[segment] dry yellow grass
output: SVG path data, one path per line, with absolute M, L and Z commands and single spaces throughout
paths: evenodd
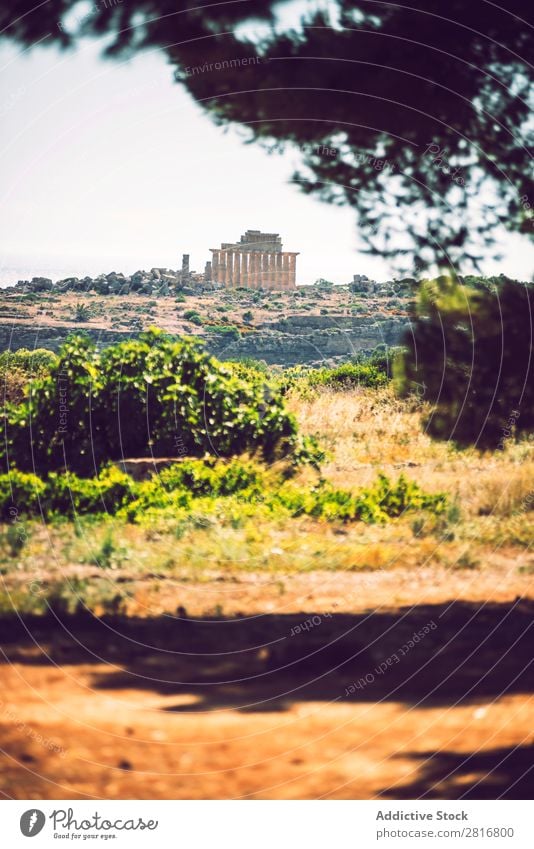
M 474 449 L 458 450 L 450 443 L 434 441 L 424 431 L 422 421 L 426 411 L 423 405 L 395 398 L 392 387 L 380 391 L 361 389 L 346 392 L 320 391 L 315 398 L 304 400 L 294 395 L 289 402 L 303 432 L 316 435 L 329 452 L 329 459 L 324 468 L 324 476 L 337 486 L 354 487 L 369 483 L 381 469 L 390 476 L 397 477 L 401 472 L 429 491 L 444 491 L 457 501 L 465 515 L 492 515 L 506 517 L 534 510 L 534 441 L 511 444 L 502 450 L 482 454 Z

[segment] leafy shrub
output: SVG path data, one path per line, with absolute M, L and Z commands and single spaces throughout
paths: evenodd
M 341 391 L 358 387 L 379 388 L 386 385 L 391 377 L 392 362 L 400 349 L 387 347 L 383 344 L 370 352 L 362 352 L 355 356 L 352 361 L 343 364 L 332 368 L 325 367 L 317 369 L 304 366 L 296 366 L 285 369 L 280 374 L 273 374 L 271 383 L 275 390 L 285 394 L 291 390 L 297 389 L 300 395 L 306 397 L 310 390 L 322 386 Z
M 19 515 L 38 515 L 40 511 L 40 502 L 44 495 L 46 487 L 42 480 L 34 474 L 12 469 L 9 473 L 0 475 L 0 518 L 5 521 L 13 519 Z
M 421 282 L 418 295 L 415 318 L 406 339 L 404 356 L 396 364 L 396 381 L 399 392 L 404 396 L 414 391 L 435 406 L 424 425 L 434 438 L 453 441 L 460 445 L 474 444 L 483 449 L 499 447 L 507 436 L 534 431 L 534 350 L 532 328 L 534 313 L 534 286 L 502 277 L 489 280 L 485 286 L 476 278 L 467 285 L 446 277 Z
M 179 489 L 169 491 L 162 486 L 157 478 L 153 478 L 136 486 L 133 492 L 133 500 L 119 510 L 119 515 L 129 521 L 147 522 L 151 523 L 162 511 L 169 512 L 173 515 L 182 518 L 191 511 L 192 501 L 191 497 L 187 491 Z
M 338 389 L 348 389 L 357 386 L 376 388 L 387 384 L 387 376 L 373 364 L 353 363 L 346 363 L 334 368 L 323 368 L 310 372 L 309 381 L 311 386 L 327 386 Z
M 328 521 L 363 521 L 369 523 L 383 522 L 401 515 L 406 511 L 429 511 L 437 516 L 444 514 L 448 506 L 445 494 L 425 494 L 417 484 L 401 476 L 395 484 L 382 474 L 373 485 L 356 491 L 337 489 L 320 479 L 314 488 L 288 480 L 285 468 L 267 468 L 253 461 L 236 458 L 224 460 L 207 457 L 203 459 L 188 459 L 164 469 L 160 474 L 142 482 L 135 482 L 115 468 L 105 470 L 99 478 L 83 479 L 71 473 L 51 473 L 45 481 L 38 480 L 44 516 L 52 516 L 59 511 L 63 514 L 74 515 L 111 513 L 133 522 L 146 523 L 165 515 L 189 524 L 196 515 L 199 522 L 213 523 L 221 506 L 227 503 L 237 518 L 244 512 L 252 517 L 258 510 L 290 516 L 306 515 Z M 0 511 L 3 516 L 9 515 L 10 495 L 6 493 L 4 476 L 0 476 Z M 18 512 L 36 515 L 39 511 L 39 503 L 29 501 L 23 511 L 21 507 Z M 101 550 L 99 557 L 106 563 L 113 552 Z
M 90 309 L 87 305 L 83 304 L 77 304 L 73 318 L 75 322 L 86 322 L 90 319 L 91 315 Z
M 184 310 L 183 316 L 185 319 L 199 326 L 203 324 L 203 320 L 197 310 L 192 309 Z
M 361 354 L 355 358 L 355 362 L 373 366 L 386 375 L 389 379 L 393 378 L 394 364 L 397 358 L 401 355 L 402 351 L 401 347 L 389 347 L 384 344 L 380 344 L 367 354 Z
M 368 523 L 384 522 L 391 518 L 399 517 L 406 511 L 427 510 L 439 515 L 447 508 L 447 498 L 443 493 L 433 494 L 424 493 L 416 483 L 409 481 L 401 475 L 396 483 L 392 483 L 386 476 L 381 474 L 375 484 L 356 492 L 332 488 L 330 484 L 322 482 L 316 489 L 305 490 L 292 484 L 285 485 L 276 496 L 295 516 L 302 513 L 327 520 L 345 522 L 359 520 Z
M 44 499 L 44 505 L 48 514 L 57 513 L 61 515 L 74 516 L 87 513 L 114 513 L 126 504 L 132 493 L 132 478 L 113 466 L 104 469 L 100 476 L 95 478 L 81 478 L 72 473 L 50 473 L 46 481 L 46 490 Z
M 231 495 L 247 490 L 248 494 L 254 493 L 259 494 L 265 484 L 265 472 L 255 462 L 235 459 L 229 462 L 219 461 L 214 458 L 206 458 L 202 460 L 186 460 L 161 471 L 159 478 L 160 485 L 171 491 L 178 488 L 183 489 L 196 496 L 202 495 L 221 496 Z
M 0 354 L 0 394 L 3 402 L 19 404 L 23 399 L 29 382 L 34 378 L 43 376 L 48 373 L 52 365 L 57 359 L 55 354 L 45 349 L 38 349 L 32 350 L 20 349 L 16 351 L 6 351 Z
M 0 354 L 0 374 L 15 367 L 32 376 L 41 376 L 49 371 L 51 367 L 57 360 L 57 355 L 51 351 L 42 348 L 31 350 L 22 348 L 15 351 L 5 351 Z
M 225 366 L 230 367 L 235 375 L 245 380 L 254 382 L 259 376 L 264 380 L 268 378 L 269 370 L 267 364 L 264 360 L 257 360 L 250 357 L 243 357 L 239 359 L 225 362 Z
M 234 325 L 215 325 L 210 329 L 217 334 L 223 336 L 230 341 L 237 341 L 241 335 L 239 329 Z
M 259 452 L 269 461 L 289 454 L 298 444 L 295 419 L 285 410 L 279 393 L 265 393 L 259 382 L 247 383 L 212 357 L 193 339 L 174 341 L 160 331 L 153 330 L 141 335 L 139 339 L 115 344 L 100 354 L 88 338 L 68 338 L 49 376 L 33 382 L 30 396 L 17 408 L 9 408 L 6 418 L 7 458 L 23 470 L 36 468 L 44 472 L 64 468 L 83 474 L 93 473 L 109 461 L 123 457 L 172 456 L 176 449 L 176 436 L 180 436 L 186 455 L 199 456 L 210 453 L 225 457 L 244 452 Z M 60 405 L 64 398 L 66 410 L 65 419 L 60 419 Z

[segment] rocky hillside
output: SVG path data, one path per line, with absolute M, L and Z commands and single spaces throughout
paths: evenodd
M 397 345 L 409 321 L 409 289 L 393 283 L 378 291 L 351 291 L 348 287 L 308 286 L 287 293 L 247 290 L 215 290 L 177 284 L 174 271 L 166 275 L 162 269 L 140 272 L 129 278 L 114 273 L 101 278 L 71 279 L 54 284 L 44 277 L 3 290 L 0 297 L 0 350 L 38 347 L 57 350 L 68 335 L 81 329 L 104 346 L 155 325 L 173 334 L 200 336 L 212 352 L 222 359 L 251 357 L 282 365 L 311 364 L 343 360 L 360 350 L 369 350 L 380 344 Z

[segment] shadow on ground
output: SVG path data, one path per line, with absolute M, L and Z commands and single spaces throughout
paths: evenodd
M 281 712 L 302 701 L 346 704 L 394 702 L 424 709 L 486 703 L 511 694 L 530 695 L 534 688 L 532 669 L 532 632 L 534 601 L 517 599 L 515 603 L 474 604 L 463 601 L 357 614 L 268 614 L 247 618 L 192 619 L 168 616 L 144 619 L 120 616 L 60 615 L 51 611 L 48 616 L 0 621 L 3 661 L 20 663 L 94 666 L 91 686 L 101 690 L 144 690 L 168 696 L 166 710 L 180 715 L 231 709 L 246 713 Z M 423 762 L 413 783 L 383 790 L 383 798 L 525 798 L 531 795 L 533 780 L 533 747 L 499 748 L 468 754 L 447 751 L 403 754 Z
M 142 688 L 165 694 L 192 695 L 194 704 L 182 705 L 178 699 L 174 710 L 188 712 L 231 708 L 243 711 L 282 711 L 297 701 L 398 701 L 425 706 L 444 706 L 497 698 L 505 694 L 533 692 L 532 649 L 533 601 L 522 600 L 505 604 L 479 604 L 456 602 L 358 614 L 267 614 L 250 618 L 189 619 L 166 616 L 148 619 L 113 616 L 97 619 L 90 615 L 37 617 L 0 623 L 0 633 L 7 660 L 19 662 L 109 664 L 107 671 L 95 671 L 93 686 L 104 688 Z
M 381 795 L 385 799 L 532 799 L 534 788 L 534 745 L 509 748 L 497 748 L 493 750 L 468 754 L 452 752 L 424 752 L 412 757 L 419 762 L 422 758 L 426 763 L 420 767 L 416 778 L 412 783 L 390 788 Z

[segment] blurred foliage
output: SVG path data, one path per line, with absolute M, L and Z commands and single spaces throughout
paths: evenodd
M 374 388 L 386 385 L 388 381 L 386 374 L 376 366 L 372 364 L 356 363 L 346 363 L 333 368 L 322 368 L 311 371 L 307 377 L 310 386 L 323 386 L 338 389 L 350 389 L 360 386 Z
M 20 514 L 39 515 L 41 508 L 41 502 L 46 489 L 45 483 L 37 476 L 31 473 L 22 472 L 16 469 L 11 469 L 9 473 L 0 475 L 0 518 L 5 521 L 16 521 Z
M 233 458 L 227 461 L 210 458 L 185 460 L 170 466 L 147 480 L 137 482 L 113 466 L 104 469 L 98 477 L 82 478 L 72 473 L 51 473 L 43 480 L 34 475 L 17 472 L 0 476 L 0 517 L 8 520 L 15 510 L 17 516 L 43 516 L 52 519 L 56 516 L 76 517 L 88 514 L 112 514 L 133 522 L 150 523 L 159 516 L 165 515 L 184 520 L 193 515 L 215 517 L 224 506 L 221 500 L 232 499 L 233 514 L 238 517 L 241 504 L 245 515 L 250 515 L 251 510 L 265 508 L 272 514 L 289 517 L 304 515 L 336 522 L 361 521 L 370 523 L 383 522 L 400 516 L 406 511 L 426 511 L 439 516 L 447 509 L 447 498 L 443 493 L 427 494 L 415 483 L 402 476 L 394 483 L 381 474 L 373 485 L 354 491 L 338 489 L 319 477 L 314 485 L 304 485 L 293 480 L 286 467 L 267 467 L 249 459 Z M 108 562 L 110 553 L 102 550 L 101 557 Z
M 5 351 L 0 354 L 0 390 L 3 403 L 19 403 L 23 400 L 26 386 L 33 378 L 39 378 L 47 374 L 57 359 L 55 354 L 45 349 L 38 349 L 32 350 L 20 349 L 16 351 Z
M 91 317 L 91 311 L 89 305 L 79 303 L 76 306 L 73 318 L 74 321 L 81 323 L 89 321 Z
M 462 281 L 443 276 L 437 279 L 423 281 L 418 294 L 412 326 L 405 340 L 405 353 L 396 362 L 396 385 L 402 395 L 413 393 L 434 406 L 425 423 L 428 432 L 434 437 L 464 446 L 473 444 L 482 449 L 502 447 L 507 439 L 534 430 L 534 285 L 511 280 L 503 276 L 492 278 L 468 277 Z

